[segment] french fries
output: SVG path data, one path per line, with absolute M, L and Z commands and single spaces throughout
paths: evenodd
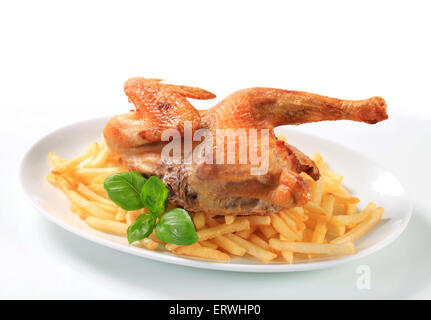
M 201 258 L 208 259 L 220 260 L 225 261 L 229 261 L 230 259 L 229 255 L 220 251 L 219 250 L 201 246 L 193 245 L 189 245 L 191 246 L 179 246 L 171 251 L 174 253 L 179 255 L 183 255 Z
M 292 231 L 296 233 L 300 230 L 303 230 L 305 226 L 301 220 L 293 220 L 290 216 L 288 212 L 289 211 L 280 211 L 278 214 L 280 217 L 284 222 Z
M 260 225 L 258 228 L 261 233 L 268 239 L 278 234 L 278 232 L 270 225 Z
M 144 238 L 144 239 L 137 241 L 134 243 L 132 244 L 136 246 L 145 248 L 151 250 L 155 250 L 158 248 L 159 244 L 155 241 L 150 238 Z
M 218 249 L 219 245 L 214 242 L 210 240 L 207 240 L 199 242 L 199 244 L 205 247 L 213 248 L 214 249 Z
M 264 225 L 269 226 L 271 222 L 271 220 L 269 216 L 267 215 L 263 216 L 259 215 L 255 215 L 253 216 L 249 216 L 245 219 L 248 219 L 252 225 L 257 225 L 255 226 Z
M 292 240 L 296 240 L 298 239 L 298 235 L 292 230 L 289 227 L 283 220 L 279 215 L 278 213 L 274 213 L 272 214 L 271 215 L 271 223 L 274 229 L 280 234 L 284 237 Z
M 357 211 L 357 206 L 354 204 L 350 204 L 344 207 L 347 209 L 345 210 L 348 215 L 357 213 L 358 209 Z
M 87 186 L 89 189 L 101 196 L 105 198 L 105 199 L 109 199 L 107 192 L 104 188 L 103 184 L 91 184 Z
M 79 183 L 77 188 L 76 191 L 77 191 L 83 196 L 89 200 L 97 202 L 106 206 L 111 207 L 115 212 L 119 209 L 118 208 L 112 201 L 108 200 L 101 196 L 96 193 L 86 186 L 81 183 Z
M 231 254 L 239 256 L 243 256 L 246 252 L 246 249 L 242 247 L 236 243 L 225 237 L 221 235 L 214 238 L 211 241 L 216 244 L 222 249 L 227 252 Z M 210 227 L 214 227 L 218 225 L 218 223 L 213 219 L 208 219 L 208 224 Z M 201 243 L 205 242 L 205 240 L 200 242 Z M 249 230 L 245 230 L 243 231 L 247 231 Z
M 275 249 L 270 247 L 267 241 L 266 241 L 259 236 L 255 234 L 251 234 L 248 240 L 258 246 L 266 250 L 271 251 L 277 254 L 277 255 L 281 255 L 281 252 Z
M 168 243 L 166 244 L 165 245 L 165 249 L 169 251 L 172 251 L 177 248 L 181 246 L 174 244 Z
M 349 205 L 352 204 L 356 204 L 360 202 L 359 198 L 350 196 L 348 195 L 343 195 L 335 193 L 333 195 L 338 203 Z
M 121 208 L 118 208 L 117 215 L 116 213 L 115 220 L 120 221 L 125 221 L 126 217 L 127 211 Z
M 332 224 L 330 223 L 327 225 L 328 233 L 332 234 L 336 236 L 340 236 L 344 234 L 346 230 L 346 228 L 344 225 Z
M 137 217 L 135 212 L 131 211 L 127 211 L 125 217 L 127 227 L 128 226 L 129 226 L 135 221 Z
M 238 244 L 246 249 L 248 254 L 249 254 L 257 258 L 262 261 L 267 262 L 277 257 L 277 255 L 270 251 L 263 249 L 260 247 L 251 242 L 244 239 L 234 234 L 227 234 L 226 237 L 227 238 Z
M 89 177 L 93 178 L 97 176 L 107 176 L 124 171 L 121 167 L 111 167 L 107 168 L 79 168 L 75 170 L 74 171 L 75 174 L 82 177 Z
M 318 220 L 315 226 L 314 231 L 311 242 L 322 243 L 323 243 L 325 239 L 328 228 L 327 223 L 321 220 Z M 335 197 L 331 194 L 328 194 L 324 196 L 322 203 L 322 207 L 328 217 L 332 216 L 333 212 L 333 209 L 335 201 Z
M 281 255 L 284 259 L 285 260 L 286 260 L 288 264 L 292 264 L 293 260 L 293 252 L 291 251 L 283 250 L 282 252 L 281 250 Z
M 66 161 L 66 160 L 60 157 L 54 152 L 50 152 L 48 155 L 48 158 L 50 162 L 53 167 L 58 167 Z
M 86 223 L 91 227 L 98 230 L 109 233 L 123 236 L 127 235 L 127 224 L 116 221 L 108 220 L 99 218 L 92 216 L 89 217 L 85 219 Z
M 235 216 L 225 216 L 225 222 L 226 224 L 230 224 L 234 222 L 235 220 Z
M 198 242 L 187 246 L 165 243 L 157 238 L 154 231 L 149 237 L 132 243 L 137 247 L 150 250 L 157 250 L 162 247 L 174 254 L 185 256 L 223 261 L 228 261 L 231 255 L 240 257 L 249 255 L 265 263 L 276 259 L 288 264 L 295 263 L 296 255 L 312 258 L 318 255 L 346 255 L 355 253 L 354 242 L 376 225 L 380 220 L 384 210 L 371 201 L 363 210 L 358 211 L 359 198 L 352 196 L 342 184 L 343 176 L 333 172 L 326 166 L 321 155 L 317 153 L 311 156 L 321 172 L 321 177 L 317 182 L 303 172 L 301 176 L 311 185 L 311 200 L 303 206 L 263 215 L 233 216 L 208 216 L 201 212 L 193 213 L 192 218 L 198 237 Z M 92 143 L 83 154 L 70 159 L 66 159 L 53 152 L 48 154 L 48 159 L 54 168 L 46 177 L 47 181 L 61 189 L 71 202 L 70 210 L 86 222 L 88 226 L 100 231 L 126 237 L 128 228 L 146 209 L 126 211 L 111 201 L 103 185 L 107 176 L 128 170 L 114 161 L 105 142 Z
M 219 236 L 212 239 L 213 240 L 211 241 L 218 245 L 217 246 L 221 248 L 225 251 L 231 254 L 238 256 L 243 256 L 247 251 L 244 247 L 224 236 Z
M 343 235 L 331 241 L 330 243 L 337 244 L 343 243 L 356 240 L 363 235 L 378 223 L 380 220 L 384 211 L 383 207 L 379 207 L 373 211 L 368 217 L 356 226 Z
M 235 233 L 237 235 L 245 239 L 248 239 L 250 236 L 252 232 L 251 229 L 245 229 L 247 230 L 243 230 Z
M 319 205 L 321 202 L 323 190 L 323 182 L 320 178 L 318 181 L 313 181 L 312 184 L 312 195 L 310 201 L 312 203 Z
M 343 215 L 337 216 L 332 217 L 331 222 L 331 223 L 336 224 L 348 226 L 351 226 L 359 223 L 366 219 L 376 208 L 376 204 L 371 202 L 370 202 L 362 212 L 358 214 Z
M 227 225 L 228 224 L 223 225 L 219 225 L 201 230 L 197 232 L 200 241 L 211 239 L 221 235 L 240 231 L 245 230 L 250 228 L 250 224 L 248 220 L 243 220 Z
M 106 211 L 99 206 L 95 203 L 88 200 L 79 194 L 74 190 L 72 185 L 64 178 L 57 176 L 56 175 L 55 180 L 56 183 L 66 195 L 72 203 L 74 205 L 90 215 L 99 218 L 111 220 L 114 220 L 115 216 L 111 213 Z
M 274 238 L 269 240 L 269 245 L 275 249 L 283 251 L 290 251 L 299 253 L 316 254 L 341 255 L 346 255 L 355 253 L 353 242 L 345 242 L 338 244 L 324 244 L 318 243 L 296 242 L 291 242 L 283 240 L 275 239 Z
M 343 204 L 339 203 L 335 203 L 334 206 L 333 215 L 342 215 L 347 214 L 346 206 Z
M 121 167 L 111 167 L 107 168 L 79 168 L 73 171 L 73 174 L 77 176 L 80 179 L 88 183 L 95 184 L 103 184 L 104 180 L 110 175 L 124 171 L 125 170 Z
M 69 160 L 63 162 L 58 166 L 54 168 L 53 173 L 58 175 L 59 174 L 63 173 L 77 166 L 82 162 L 94 155 L 98 150 L 99 148 L 97 144 L 98 143 L 91 143 L 90 145 L 85 152 L 85 153 Z
M 100 152 L 92 157 L 88 162 L 83 164 L 83 168 L 98 168 L 103 167 L 106 163 L 108 159 L 109 153 L 108 149 L 104 140 L 101 141 L 100 148 L 101 148 Z
M 195 225 L 195 228 L 198 230 L 202 229 L 205 225 L 205 214 L 202 212 L 196 212 L 193 217 L 193 221 Z

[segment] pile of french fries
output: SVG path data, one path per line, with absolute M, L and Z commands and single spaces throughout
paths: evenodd
M 310 202 L 303 206 L 265 215 L 233 216 L 208 216 L 201 212 L 193 213 L 192 217 L 199 239 L 197 243 L 187 246 L 164 243 L 157 239 L 154 233 L 133 245 L 152 250 L 165 249 L 175 254 L 199 258 L 227 261 L 233 256 L 251 255 L 263 262 L 278 261 L 294 263 L 296 259 L 311 258 L 322 255 L 337 256 L 355 253 L 354 242 L 377 224 L 382 216 L 384 209 L 371 202 L 360 212 L 357 207 L 359 199 L 351 195 L 342 185 L 343 177 L 329 170 L 324 163 L 321 155 L 317 153 L 311 157 L 320 170 L 321 177 L 317 182 L 304 173 L 300 174 L 311 185 L 312 193 Z M 53 152 L 47 156 L 54 168 L 47 176 L 47 180 L 61 189 L 71 202 L 71 211 L 75 213 L 91 227 L 100 231 L 122 236 L 126 236 L 128 227 L 147 210 L 125 211 L 110 200 L 103 186 L 104 179 L 112 174 L 129 170 L 113 160 L 104 141 L 99 144 L 93 142 L 82 155 L 69 159 L 63 159 Z

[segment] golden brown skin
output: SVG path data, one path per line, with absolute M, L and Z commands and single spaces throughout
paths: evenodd
M 202 126 L 216 128 L 274 128 L 281 125 L 291 125 L 328 120 L 350 120 L 374 124 L 388 118 L 386 111 L 386 104 L 383 98 L 377 97 L 356 101 L 331 98 L 306 92 L 267 88 L 251 88 L 237 91 L 226 98 L 214 107 L 205 113 Z
M 192 121 L 194 130 L 200 126 L 200 113 L 190 104 L 186 98 L 201 99 L 213 99 L 215 95 L 205 90 L 199 88 L 161 84 L 159 79 L 148 79 L 140 77 L 127 80 L 124 85 L 124 90 L 129 99 L 136 108 L 136 112 L 131 112 L 112 118 L 105 130 L 105 134 L 112 139 L 118 139 L 114 144 L 121 147 L 129 148 L 152 142 L 160 141 L 162 130 L 171 129 L 176 129 L 183 133 L 185 121 Z
M 330 120 L 350 120 L 374 124 L 387 118 L 385 101 L 380 96 L 357 101 L 335 99 L 310 93 L 269 88 L 255 88 L 245 89 L 235 92 L 207 111 L 198 112 L 185 98 L 208 99 L 216 97 L 209 92 L 198 88 L 161 84 L 160 80 L 140 78 L 134 78 L 127 81 L 124 87 L 129 100 L 135 105 L 136 111 L 114 117 L 106 125 L 104 133 L 109 147 L 118 154 L 125 165 L 147 174 L 157 174 L 165 177 L 165 182 L 174 181 L 177 177 L 172 175 L 172 166 L 165 170 L 160 159 L 160 152 L 164 144 L 160 139 L 162 130 L 171 128 L 178 129 L 182 134 L 184 127 L 184 121 L 192 121 L 193 129 L 204 128 L 214 131 L 218 129 L 270 129 L 269 171 L 264 175 L 254 176 L 250 174 L 251 164 L 213 164 L 199 163 L 174 171 L 186 176 L 187 192 L 179 192 L 180 187 L 173 187 L 174 192 L 181 193 L 179 198 L 185 198 L 182 193 L 194 194 L 194 202 L 180 201 L 186 209 L 203 211 L 213 214 L 241 214 L 264 213 L 306 204 L 310 198 L 310 188 L 299 173 L 305 172 L 317 181 L 319 177 L 318 169 L 310 159 L 296 148 L 278 140 L 273 133 L 273 128 L 281 125 Z

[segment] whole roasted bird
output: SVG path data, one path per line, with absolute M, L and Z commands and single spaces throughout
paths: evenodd
M 109 120 L 104 130 L 105 139 L 109 148 L 119 161 L 132 170 L 137 170 L 145 175 L 158 175 L 167 186 L 170 192 L 170 201 L 191 211 L 202 211 L 209 214 L 230 215 L 265 214 L 296 206 L 304 205 L 310 198 L 310 187 L 299 174 L 304 171 L 315 180 L 319 179 L 319 171 L 311 159 L 294 147 L 278 139 L 273 132 L 274 128 L 281 125 L 297 125 L 303 123 L 328 120 L 350 120 L 374 124 L 388 118 L 384 98 L 377 97 L 356 101 L 335 99 L 305 92 L 284 90 L 271 88 L 252 88 L 240 90 L 230 95 L 209 110 L 199 111 L 192 106 L 187 99 L 213 99 L 215 95 L 201 88 L 163 84 L 159 79 L 133 78 L 126 81 L 124 88 L 126 94 L 137 110 L 118 115 Z M 163 132 L 174 128 L 182 138 L 184 144 L 187 124 L 192 132 L 205 128 L 216 135 L 217 129 L 245 130 L 246 134 L 245 142 L 248 152 L 250 148 L 248 129 L 268 130 L 268 156 L 267 170 L 260 174 L 252 174 L 250 169 L 257 166 L 249 161 L 238 161 L 240 136 L 232 153 L 236 151 L 234 163 L 220 163 L 216 161 L 209 161 L 203 150 L 191 161 L 186 161 L 189 155 L 182 148 L 181 161 L 175 161 L 170 157 L 162 157 L 162 150 L 170 141 L 162 141 Z M 215 155 L 222 145 L 211 142 L 214 160 Z M 261 143 L 262 135 L 257 134 L 257 144 Z M 192 153 L 197 147 L 196 140 L 192 145 Z

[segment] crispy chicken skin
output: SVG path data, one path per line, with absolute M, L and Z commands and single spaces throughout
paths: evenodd
M 278 126 L 289 124 L 297 125 L 303 123 L 330 120 L 350 120 L 373 124 L 388 118 L 384 98 L 377 97 L 356 101 L 331 98 L 310 93 L 269 88 L 252 88 L 240 90 L 230 95 L 209 110 L 199 112 L 188 102 L 187 98 L 200 99 L 212 99 L 216 95 L 199 88 L 163 84 L 158 79 L 132 78 L 125 82 L 124 89 L 129 99 L 135 106 L 137 110 L 116 116 L 109 120 L 104 130 L 104 134 L 109 148 L 123 164 L 146 175 L 158 175 L 170 189 L 170 200 L 190 211 L 202 211 L 210 214 L 231 215 L 264 214 L 306 204 L 310 198 L 310 188 L 306 182 L 299 174 L 303 171 L 316 180 L 320 178 L 319 172 L 313 161 L 296 148 L 276 138 L 273 129 Z M 202 158 L 194 159 L 192 163 L 184 162 L 178 163 L 161 158 L 162 148 L 168 143 L 161 141 L 162 132 L 167 129 L 177 129 L 183 136 L 186 121 L 191 123 L 192 130 L 207 129 L 215 134 L 216 129 L 267 129 L 269 133 L 269 160 L 267 173 L 252 176 L 250 169 L 256 166 L 249 162 L 240 164 L 237 157 L 234 164 L 210 164 Z M 215 155 L 218 147 L 214 142 L 212 146 Z M 258 135 L 258 146 L 261 139 Z

